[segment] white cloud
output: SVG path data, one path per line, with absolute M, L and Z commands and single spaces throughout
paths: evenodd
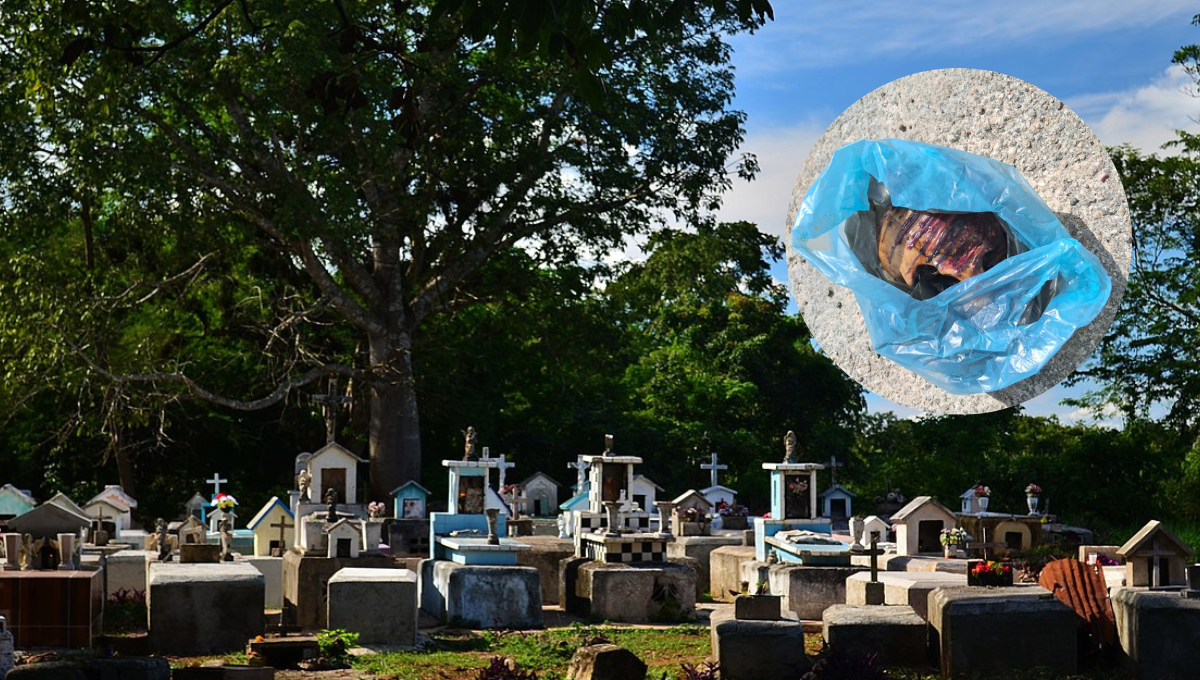
M 1143 152 L 1161 152 L 1161 144 L 1176 138 L 1176 131 L 1182 129 L 1195 133 L 1200 127 L 1196 120 L 1200 115 L 1200 100 L 1197 96 L 1196 82 L 1186 74 L 1182 66 L 1172 65 L 1150 84 L 1123 92 L 1091 94 L 1068 99 L 1066 103 L 1090 126 L 1103 144 L 1113 146 L 1127 142 Z
M 776 19 L 755 35 L 735 37 L 734 44 L 741 54 L 738 61 L 751 71 L 763 72 L 864 62 L 891 54 L 933 53 L 986 44 L 999 45 L 1037 39 L 1061 40 L 1074 35 L 1086 35 L 1116 30 L 1133 30 L 1164 22 L 1190 18 L 1196 11 L 1192 0 L 1061 0 L 1051 3 L 1040 0 L 1014 0 L 968 3 L 951 0 L 936 0 L 917 3 L 880 0 L 814 0 L 810 2 L 775 2 Z
M 824 130 L 824 126 L 808 121 L 788 127 L 770 129 L 749 133 L 737 153 L 750 153 L 756 156 L 761 170 L 753 183 L 735 179 L 733 187 L 725 194 L 722 208 L 717 215 L 721 221 L 748 221 L 756 223 L 761 231 L 784 239 L 789 230 L 786 221 L 792 190 L 808 152 Z

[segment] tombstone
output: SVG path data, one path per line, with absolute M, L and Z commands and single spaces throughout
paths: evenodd
M 295 519 L 290 509 L 276 496 L 272 496 L 268 501 L 249 522 L 247 528 L 254 533 L 254 556 L 280 556 L 295 543 Z
M 710 528 L 712 505 L 702 494 L 695 490 L 689 490 L 673 500 L 673 519 L 672 523 L 675 528 L 674 535 L 683 536 L 708 536 Z
M 184 517 L 193 517 L 202 523 L 206 520 L 206 508 L 209 502 L 200 494 L 196 492 L 185 505 Z
M 198 545 L 207 544 L 208 540 L 207 534 L 208 534 L 207 528 L 195 517 L 189 515 L 187 519 L 180 525 L 178 532 L 180 546 L 187 545 Z
M 1153 587 L 1180 586 L 1186 584 L 1186 565 L 1195 552 L 1157 520 L 1151 520 L 1117 551 L 1117 555 L 1125 559 L 1126 567 L 1126 585 L 1134 587 Z
M 16 488 L 11 484 L 6 484 L 0 488 L 0 519 L 10 519 L 21 515 L 37 506 L 37 500 L 27 492 Z
M 413 520 L 422 520 L 427 519 L 427 502 L 430 491 L 414 480 L 410 480 L 390 492 L 394 502 L 394 517 L 398 519 Z
M 856 495 L 852 492 L 838 484 L 834 484 L 819 495 L 823 509 L 823 516 L 833 519 L 846 519 L 853 515 L 852 502 Z
M 113 537 L 118 537 L 123 530 L 132 528 L 132 510 L 138 508 L 138 502 L 126 493 L 120 485 L 106 485 L 103 490 L 87 502 L 83 507 L 85 513 L 98 519 L 111 518 L 115 529 L 109 534 Z
M 870 515 L 863 520 L 863 541 L 868 543 L 873 540 L 877 541 L 881 543 L 889 542 L 889 533 L 891 529 L 890 525 L 879 517 L 875 515 Z
M 954 514 L 936 500 L 929 496 L 918 496 L 911 501 L 892 516 L 892 527 L 896 535 L 897 555 L 916 555 L 922 553 L 942 553 L 940 536 L 943 529 L 955 528 L 958 520 Z
M 521 482 L 520 487 L 524 489 L 530 513 L 536 517 L 546 517 L 554 515 L 557 511 L 559 505 L 558 494 L 562 485 L 543 472 L 537 472 Z

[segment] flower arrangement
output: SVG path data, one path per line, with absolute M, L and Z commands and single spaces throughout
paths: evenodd
M 729 516 L 740 517 L 748 517 L 748 508 L 739 504 L 730 504 L 723 500 L 718 502 L 716 507 L 719 515 L 725 517 Z
M 385 504 L 381 502 L 373 501 L 367 505 L 368 517 L 371 519 L 377 519 L 383 516 L 386 510 Z
M 967 540 L 967 534 L 964 529 L 956 527 L 952 529 L 942 529 L 940 539 L 942 546 L 964 546 Z
M 982 498 L 990 496 L 991 491 L 989 487 L 978 483 L 974 489 L 974 495 L 978 498 Z
M 1010 564 L 992 561 L 981 560 L 972 564 L 969 569 L 968 576 L 968 584 L 980 586 L 1011 586 L 1013 582 L 1013 570 Z
M 219 493 L 213 500 L 211 505 L 217 507 L 221 510 L 226 512 L 230 511 L 238 504 L 235 498 L 231 495 L 223 493 Z
M 978 575 L 984 575 L 986 574 L 1003 576 L 1011 574 L 1012 570 L 1011 565 L 993 561 L 979 561 L 972 569 L 972 573 Z
M 1029 483 L 1025 489 L 1025 493 L 1029 496 L 1039 496 L 1042 492 L 1041 487 L 1035 483 Z
M 702 513 L 696 508 L 685 508 L 680 515 L 682 520 L 686 522 L 704 522 L 708 519 L 706 515 Z

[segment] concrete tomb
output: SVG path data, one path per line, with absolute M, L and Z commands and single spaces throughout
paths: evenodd
M 335 573 L 328 581 L 327 627 L 331 629 L 342 629 L 359 633 L 359 643 L 415 646 L 417 633 L 418 592 L 417 575 L 408 569 L 380 569 L 344 568 Z
M 153 562 L 149 565 L 147 597 L 149 636 L 151 647 L 161 654 L 176 655 L 197 655 L 220 654 L 244 649 L 247 641 L 264 631 L 264 614 L 265 588 L 263 575 L 251 565 L 240 562 L 225 562 L 217 564 L 188 564 Z
M 919 667 L 927 664 L 928 643 L 925 620 L 916 614 L 909 606 L 834 605 L 826 609 L 822 616 L 824 640 L 835 653 L 870 654 L 878 655 L 880 665 Z

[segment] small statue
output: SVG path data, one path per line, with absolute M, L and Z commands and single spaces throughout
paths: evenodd
M 326 522 L 331 524 L 337 521 L 337 514 L 336 507 L 339 497 L 338 492 L 330 486 L 325 493 L 324 500 L 328 507 L 327 509 Z
M 223 561 L 233 561 L 233 555 L 231 550 L 232 538 L 232 522 L 228 519 L 222 519 L 219 524 L 220 541 Z
M 784 440 L 785 444 L 785 457 L 783 462 L 786 464 L 792 464 L 801 462 L 799 459 L 799 453 L 797 449 L 797 439 L 793 431 L 789 430 L 785 436 Z
M 22 538 L 22 543 L 20 551 L 20 569 L 25 570 L 33 569 L 34 561 L 34 546 L 31 534 L 25 533 Z
M 469 426 L 463 433 L 465 441 L 464 461 L 475 461 L 479 459 L 477 452 L 477 435 L 474 426 Z
M 156 519 L 156 537 L 158 545 L 159 555 L 158 559 L 162 562 L 167 562 L 171 561 L 171 550 L 169 542 L 167 522 L 162 518 Z
M 615 455 L 614 446 L 614 436 L 610 434 L 605 434 L 605 448 L 602 455 L 607 456 L 611 456 Z
M 297 476 L 297 485 L 300 495 L 300 499 L 306 501 L 310 500 L 310 492 L 312 477 L 311 473 L 306 469 L 302 469 Z

